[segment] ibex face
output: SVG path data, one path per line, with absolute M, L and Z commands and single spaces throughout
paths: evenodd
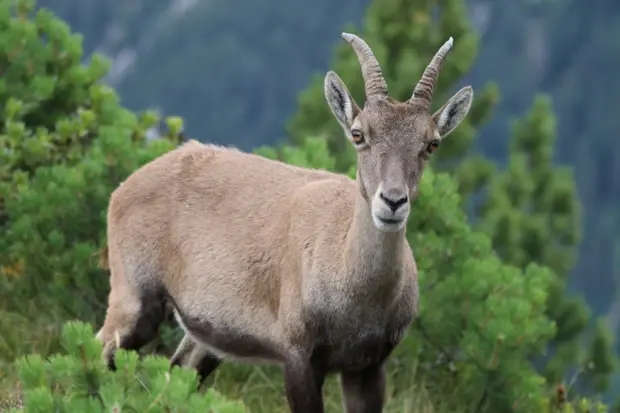
M 388 97 L 387 86 L 378 63 L 368 45 L 356 35 L 343 33 L 342 37 L 353 47 L 360 63 L 365 84 L 366 100 L 363 110 L 358 106 L 337 74 L 331 71 L 325 76 L 324 90 L 327 101 L 333 113 L 356 150 L 358 155 L 357 180 L 361 194 L 370 205 L 374 224 L 380 231 L 392 232 L 401 230 L 406 224 L 410 209 L 410 203 L 417 195 L 417 187 L 426 163 L 443 138 L 456 128 L 469 111 L 473 97 L 473 90 L 469 86 L 462 89 L 434 114 L 429 112 L 434 87 L 445 56 L 451 50 L 453 39 L 449 39 L 438 51 L 426 69 L 408 101 L 398 102 Z

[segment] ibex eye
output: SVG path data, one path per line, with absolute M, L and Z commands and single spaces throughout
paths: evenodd
M 351 135 L 352 133 L 352 139 L 355 144 L 358 145 L 364 142 L 364 138 L 363 134 L 360 130 L 354 129 L 356 130 L 352 130 Z
M 427 148 L 427 153 L 430 154 L 436 150 L 439 145 L 439 141 L 438 140 L 434 140 L 430 142 Z

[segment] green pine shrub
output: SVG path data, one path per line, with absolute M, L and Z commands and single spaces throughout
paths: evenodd
M 22 357 L 17 361 L 23 400 L 13 403 L 22 406 L 10 409 L 9 412 L 46 413 L 150 412 L 173 413 L 246 413 L 243 403 L 229 400 L 213 390 L 201 394 L 197 389 L 198 377 L 194 370 L 175 367 L 170 371 L 168 358 L 150 355 L 140 359 L 136 352 L 121 350 L 117 352 L 116 359 L 118 369 L 114 372 L 108 370 L 101 357 L 101 342 L 95 339 L 90 325 L 79 322 L 67 322 L 63 329 L 62 344 L 67 354 L 56 354 L 45 360 L 37 354 Z
M 108 69 L 109 62 L 97 53 L 83 63 L 82 38 L 48 10 L 37 8 L 34 0 L 0 0 L 0 387 L 10 387 L 14 358 L 34 352 L 44 356 L 60 350 L 58 341 L 64 319 L 77 319 L 100 324 L 104 314 L 109 286 L 108 274 L 97 266 L 97 253 L 104 240 L 107 204 L 110 194 L 133 170 L 181 143 L 182 119 L 176 118 L 162 119 L 152 111 L 134 113 L 122 107 L 116 92 L 101 82 Z M 158 132 L 163 139 L 149 140 L 150 132 Z

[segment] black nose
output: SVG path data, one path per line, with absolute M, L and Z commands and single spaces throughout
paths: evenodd
M 408 201 L 408 197 L 406 195 L 396 200 L 395 201 L 386 197 L 382 191 L 379 196 L 389 207 L 394 213 L 397 209 Z

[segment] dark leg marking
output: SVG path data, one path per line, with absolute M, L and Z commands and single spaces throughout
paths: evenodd
M 292 413 L 324 413 L 324 408 L 322 394 L 322 390 L 326 374 L 323 370 L 314 367 L 308 358 L 297 356 L 289 358 L 285 363 L 284 371 L 286 395 Z
M 347 413 L 378 413 L 382 412 L 385 396 L 385 368 L 384 364 L 372 366 L 360 371 L 341 372 L 341 385 L 343 393 L 346 410 Z
M 133 329 L 119 337 L 119 347 L 123 349 L 136 351 L 153 340 L 157 335 L 160 324 L 164 321 L 165 313 L 164 299 L 162 294 L 149 294 L 141 299 L 141 308 L 140 313 L 135 322 Z M 110 356 L 108 360 L 108 368 L 114 372 L 116 368 L 114 357 L 115 350 Z
M 198 386 L 199 388 L 204 382 L 218 367 L 221 363 L 221 359 L 218 358 L 210 354 L 204 354 L 200 360 L 196 364 L 196 369 L 198 372 L 199 381 Z

